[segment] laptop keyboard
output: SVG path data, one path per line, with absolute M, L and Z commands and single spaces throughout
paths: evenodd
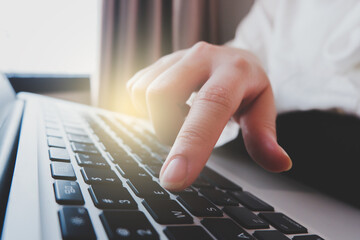
M 45 129 L 48 147 L 50 169 L 49 173 L 53 179 L 54 199 L 61 207 L 58 213 L 59 225 L 63 239 L 98 239 L 91 218 L 100 218 L 104 230 L 109 239 L 159 239 L 165 236 L 169 239 L 244 239 L 277 240 L 287 239 L 298 240 L 322 240 L 318 235 L 308 234 L 307 228 L 281 212 L 277 212 L 271 205 L 206 166 L 199 177 L 191 186 L 180 192 L 170 192 L 161 187 L 158 180 L 160 170 L 169 149 L 159 143 L 154 135 L 139 123 L 125 121 L 117 116 L 108 117 L 102 114 L 79 113 L 66 109 L 54 110 L 52 105 L 44 110 Z M 92 216 L 89 207 L 85 207 L 84 194 L 89 194 L 92 201 L 91 206 L 102 211 L 96 216 Z M 74 166 L 80 167 L 80 174 L 74 170 Z M 86 183 L 87 189 L 82 188 L 80 182 Z

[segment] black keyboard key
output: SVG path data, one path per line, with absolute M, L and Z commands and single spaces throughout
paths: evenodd
M 76 135 L 72 134 L 68 134 L 67 136 L 68 136 L 69 141 L 74 142 L 86 144 L 91 144 L 94 142 L 87 136 Z
M 140 179 L 145 179 L 142 181 L 152 181 L 152 180 L 149 174 L 142 168 L 136 163 L 132 163 L 134 164 L 120 164 L 116 165 L 117 170 L 119 171 L 122 176 L 128 179 L 136 179 L 140 181 Z
M 78 153 L 93 154 L 97 154 L 99 153 L 95 145 L 90 144 L 86 144 L 73 142 L 72 144 L 71 142 L 71 146 L 74 152 Z
M 197 188 L 213 188 L 213 185 L 212 185 L 206 180 L 200 176 L 193 182 L 192 186 L 196 187 Z
M 144 213 L 137 211 L 105 211 L 99 216 L 102 222 L 108 237 L 112 240 L 121 239 L 125 239 L 154 240 L 159 239 L 158 233 L 155 230 L 144 214 Z
M 145 200 L 144 199 L 143 204 L 152 216 L 154 220 L 161 224 L 189 224 L 193 223 L 193 219 L 176 201 L 172 200 Z
M 269 224 L 268 224 L 263 220 L 255 214 L 249 210 L 243 207 L 228 206 L 223 208 L 223 211 L 226 213 L 234 220 L 242 226 L 248 229 L 260 229 L 269 228 Z
M 218 217 L 223 216 L 223 212 L 219 209 L 213 204 L 205 198 L 200 196 L 186 195 L 182 195 L 177 198 L 193 215 L 200 217 Z
M 107 184 L 115 184 L 120 183 L 120 181 L 116 174 L 111 170 L 109 169 L 102 169 L 83 167 L 85 168 L 81 169 L 81 172 L 86 183 L 91 184 L 102 184 L 106 183 Z
M 110 152 L 110 156 L 112 157 L 113 161 L 114 162 L 119 164 L 136 163 L 137 163 L 135 159 L 131 156 L 126 153 Z
M 141 157 L 141 158 L 139 157 L 141 163 L 145 164 L 146 165 L 160 165 L 161 167 L 162 163 L 159 159 L 155 157 L 150 155 L 151 156 L 145 157 Z
M 127 140 L 123 141 L 129 146 L 132 152 L 136 154 L 141 156 L 145 155 L 150 154 L 148 150 L 143 147 L 143 146 L 136 142 L 127 142 Z
M 64 140 L 62 138 L 54 137 L 49 137 L 47 138 L 48 146 L 50 147 L 65 148 L 66 148 L 66 146 Z
M 198 195 L 197 191 L 193 188 L 192 187 L 188 187 L 184 189 L 184 190 L 176 192 L 172 192 L 173 194 L 178 195 L 192 195 L 196 196 Z
M 58 212 L 61 229 L 62 236 L 64 240 L 72 240 L 76 239 L 83 240 L 88 240 L 97 239 L 88 213 L 86 209 L 82 207 L 64 207 Z
M 172 226 L 170 227 L 166 227 L 164 231 L 167 237 L 171 240 L 182 240 L 186 239 L 193 240 L 191 239 L 202 240 L 212 240 L 213 238 L 200 226 Z
M 252 194 L 248 192 L 244 191 L 230 191 L 229 194 L 230 194 L 238 200 L 244 206 L 248 208 L 253 211 L 274 211 L 274 208 L 262 200 L 258 198 Z
M 146 164 L 161 164 L 161 162 L 158 158 L 153 156 L 150 152 L 146 151 L 142 151 L 141 153 L 137 152 L 136 153 L 136 154 L 138 157 L 141 163 Z
M 255 231 L 253 235 L 259 240 L 290 240 L 290 239 L 280 232 L 276 230 L 267 230 L 263 231 Z
M 108 136 L 104 138 L 103 135 L 100 139 L 103 144 L 105 147 L 106 151 L 110 152 L 111 153 L 118 153 L 118 155 L 123 154 L 127 155 L 127 152 L 124 147 L 124 146 L 118 144 L 112 137 Z
M 67 150 L 62 148 L 49 148 L 49 158 L 54 161 L 57 161 L 70 162 L 70 158 L 69 154 Z
M 219 190 L 215 189 L 207 188 L 201 188 L 199 191 L 207 198 L 215 204 L 217 205 L 224 206 L 238 206 L 238 204 L 239 202 L 228 194 Z
M 317 235 L 298 235 L 300 236 L 295 236 L 291 239 L 294 240 L 325 240 Z
M 121 146 L 114 141 L 113 139 L 109 139 L 105 141 L 102 138 L 101 140 L 102 142 L 108 152 L 115 158 L 120 158 L 125 155 L 128 155 L 127 151 L 125 150 L 123 146 Z
M 212 184 L 222 189 L 237 190 L 241 190 L 241 187 L 237 186 L 237 185 L 219 174 L 207 167 L 205 167 L 201 173 L 201 176 L 207 180 Z
M 77 163 L 81 166 L 87 167 L 85 166 L 94 167 L 109 167 L 108 163 L 106 161 L 102 156 L 98 155 L 91 155 L 77 153 L 76 156 Z
M 102 136 L 99 138 L 104 146 L 106 151 L 111 152 L 116 152 L 124 154 L 127 154 L 123 147 L 119 146 L 119 144 L 114 140 L 110 137 L 106 137 Z
M 161 169 L 162 165 L 161 164 L 157 165 L 152 165 L 148 164 L 147 166 L 146 164 L 146 168 L 154 177 L 159 178 L 159 176 Z
M 127 182 L 137 196 L 147 199 L 167 199 L 169 198 L 169 194 L 157 183 L 151 180 L 143 179 L 139 178 L 141 179 L 136 179 L 128 180 Z
M 52 162 L 51 165 L 51 171 L 52 177 L 56 179 L 74 180 L 77 179 L 72 166 L 70 163 L 58 162 Z
M 133 152 L 137 155 L 141 162 L 143 162 L 143 163 L 147 161 L 148 159 L 146 158 L 151 158 L 152 156 L 150 152 L 143 148 L 142 149 L 141 147 L 139 152 Z
M 127 189 L 120 185 L 108 185 L 104 186 L 98 185 L 94 185 L 89 188 L 90 194 L 96 207 L 102 209 L 137 209 L 137 204 L 130 194 Z
M 54 184 L 53 183 L 56 201 L 56 202 L 60 204 L 83 205 L 84 204 L 84 200 L 79 186 L 77 182 L 72 181 L 60 180 L 56 180 Z
M 282 213 L 260 213 L 259 216 L 264 219 L 268 222 L 278 230 L 286 234 L 307 233 L 307 229 Z
M 153 139 L 150 138 L 144 135 L 144 133 L 141 134 L 143 134 L 143 138 L 141 140 L 143 143 L 145 145 L 151 149 L 151 151 L 156 152 L 154 153 L 158 152 L 161 152 L 162 150 L 162 148 L 157 144 L 159 144 L 157 140 Z
M 238 240 L 243 239 L 250 240 L 255 239 L 243 229 L 230 219 L 222 218 L 206 218 L 201 221 L 201 223 L 219 240 Z

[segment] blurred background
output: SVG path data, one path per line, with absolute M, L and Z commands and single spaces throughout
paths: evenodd
M 0 0 L 0 71 L 8 75 L 16 91 L 28 91 L 97 106 L 117 111 L 132 113 L 132 107 L 125 90 L 126 81 L 137 71 L 155 61 L 161 56 L 183 48 L 188 48 L 198 41 L 202 40 L 216 44 L 223 44 L 230 40 L 234 37 L 236 27 L 249 10 L 253 0 L 96 0 Z

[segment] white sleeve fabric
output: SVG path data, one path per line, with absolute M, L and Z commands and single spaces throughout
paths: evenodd
M 261 61 L 264 67 L 266 63 L 265 60 L 266 58 L 268 41 L 271 31 L 273 19 L 272 19 L 274 10 L 278 1 L 270 0 L 268 1 L 255 1 L 249 13 L 242 21 L 239 25 L 236 31 L 236 35 L 234 39 L 225 44 L 226 45 L 237 48 L 245 49 L 250 51 L 256 55 Z M 234 139 L 238 136 L 239 130 L 239 126 L 236 122 L 231 119 L 226 126 L 216 144 L 216 148 L 217 147 L 221 146 Z
M 269 77 L 274 93 L 275 101 L 278 113 L 293 111 L 320 110 L 343 112 L 360 116 L 360 2 L 356 0 L 311 1 L 295 0 L 290 1 L 284 0 L 258 0 L 254 5 L 247 17 L 242 21 L 237 30 L 235 38 L 228 45 L 249 50 L 260 59 Z M 226 137 L 224 133 L 219 142 L 224 143 L 232 139 Z
M 258 0 L 254 2 L 254 3 L 249 13 L 239 25 L 237 28 L 235 38 L 231 41 L 229 41 L 226 45 L 237 48 L 245 49 L 248 50 L 254 54 L 260 59 L 262 63 L 264 68 L 267 69 L 267 60 L 266 62 L 273 27 L 274 19 L 274 15 L 276 11 L 279 1 L 275 0 L 268 0 L 262 1 Z

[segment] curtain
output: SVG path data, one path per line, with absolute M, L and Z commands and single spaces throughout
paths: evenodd
M 99 35 L 99 60 L 97 73 L 92 80 L 92 99 L 94 105 L 116 111 L 135 114 L 125 86 L 128 79 L 139 70 L 149 65 L 162 56 L 177 50 L 189 47 L 201 40 L 216 44 L 219 44 L 219 6 L 222 0 L 101 0 L 101 23 Z M 231 0 L 235 3 L 243 1 Z

